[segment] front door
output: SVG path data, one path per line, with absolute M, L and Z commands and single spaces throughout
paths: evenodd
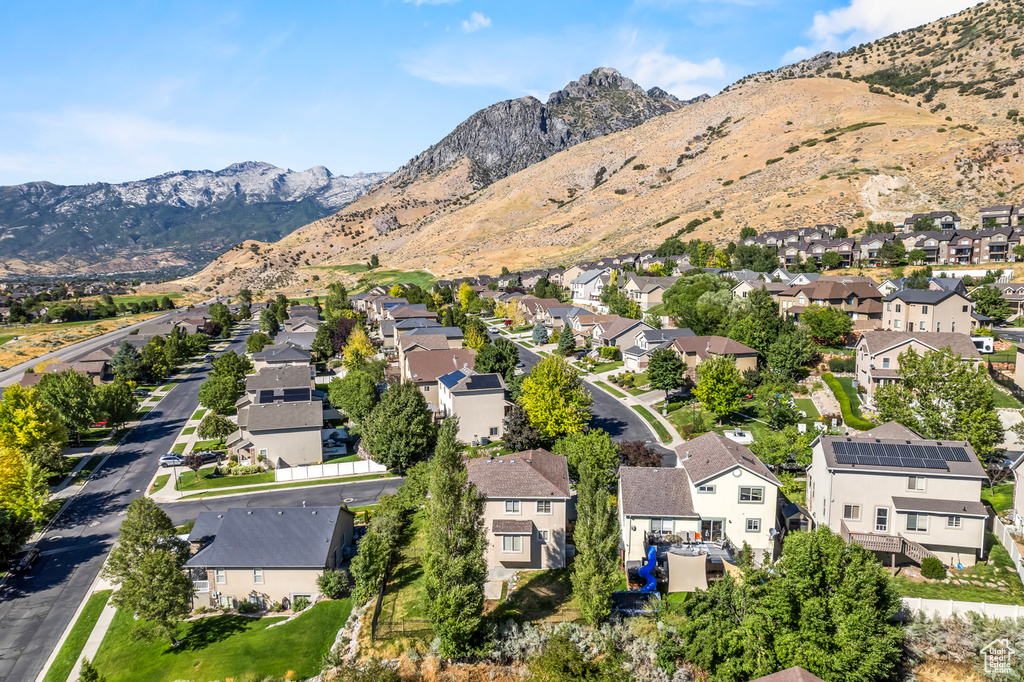
M 710 519 L 701 521 L 701 537 L 704 542 L 714 542 L 722 539 L 724 535 L 724 521 L 720 519 Z

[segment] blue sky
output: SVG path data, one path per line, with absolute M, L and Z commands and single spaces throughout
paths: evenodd
M 658 85 L 681 97 L 715 93 L 738 78 L 829 49 L 841 49 L 956 12 L 972 4 L 964 0 L 640 0 L 625 2 L 438 0 L 352 0 L 281 2 L 88 2 L 6 0 L 0 4 L 0 61 L 0 186 L 42 179 L 65 184 L 99 181 L 119 182 L 182 169 L 218 169 L 236 161 L 259 160 L 298 170 L 322 164 L 336 174 L 394 169 L 442 137 L 471 113 L 497 101 L 531 94 L 541 99 L 596 66 L 613 66 L 646 88 Z

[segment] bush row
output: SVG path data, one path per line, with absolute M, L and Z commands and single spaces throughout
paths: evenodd
M 844 420 L 847 425 L 858 430 L 867 430 L 873 428 L 874 424 L 854 414 L 852 408 L 849 398 L 841 385 L 831 373 L 824 373 L 822 377 L 839 402 Z

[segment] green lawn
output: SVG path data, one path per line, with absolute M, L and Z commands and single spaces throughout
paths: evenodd
M 1001 483 L 991 488 L 987 485 L 983 485 L 981 495 L 982 500 L 989 503 L 997 514 L 1009 509 L 1013 506 L 1013 497 L 1014 485 L 1011 481 L 1006 483 Z
M 196 430 L 197 427 L 187 427 L 182 430 L 182 431 L 180 435 L 189 435 L 193 434 Z
M 635 405 L 631 407 L 642 416 L 653 428 L 663 442 L 668 442 L 671 438 L 670 434 L 663 424 L 644 407 Z
M 533 348 L 534 344 L 530 341 L 520 340 L 516 342 L 528 348 Z
M 322 602 L 294 620 L 268 631 L 268 626 L 283 619 L 272 617 L 258 619 L 231 615 L 214 616 L 186 622 L 180 628 L 181 645 L 173 649 L 166 638 L 148 642 L 132 636 L 137 626 L 131 613 L 118 611 L 94 661 L 100 673 L 110 682 L 171 682 L 177 680 L 225 680 L 231 678 L 307 679 L 319 674 L 324 655 L 330 650 L 338 630 L 348 617 L 352 608 L 350 600 Z
M 620 368 L 625 364 L 621 361 L 610 361 L 608 362 L 598 363 L 589 370 L 595 373 L 600 373 Z
M 572 588 L 570 580 L 570 568 L 532 571 L 522 574 L 517 587 L 508 600 L 499 604 L 489 616 L 496 622 L 501 622 L 511 618 L 519 623 L 539 621 L 565 614 L 567 620 L 578 618 L 578 612 L 572 598 Z
M 992 390 L 994 408 L 1006 408 L 1019 409 L 1024 408 L 1024 405 L 1014 396 L 1001 389 L 993 381 Z
M 104 458 L 104 455 L 93 455 L 79 472 L 73 482 L 76 485 L 83 485 L 88 478 Z
M 193 420 L 200 420 L 206 414 L 207 410 L 204 408 L 198 408 L 193 414 L 190 419 Z
M 86 643 L 112 592 L 110 589 L 93 593 L 89 598 L 86 604 L 44 678 L 42 682 L 65 682 L 82 652 Z
M 195 442 L 193 449 L 194 451 L 211 450 L 224 449 L 225 439 L 211 439 L 209 440 L 203 440 Z
M 361 459 L 357 454 L 353 454 L 351 455 L 343 455 L 331 458 L 328 458 L 323 461 L 324 464 L 331 463 L 340 463 L 360 461 Z
M 611 394 L 616 397 L 621 399 L 627 396 L 619 390 L 604 382 L 599 381 L 593 383 Z
M 947 573 L 947 578 L 1005 585 L 1005 590 L 984 585 L 963 585 L 936 583 L 917 583 L 899 575 L 895 578 L 895 585 L 901 596 L 935 599 L 981 602 L 997 604 L 1024 604 L 1024 588 L 1018 575 L 1005 569 L 1014 567 L 1012 559 L 992 533 L 986 533 L 986 543 L 991 545 L 989 562 L 959 571 L 951 568 Z
M 187 444 L 185 443 L 178 443 L 173 446 L 172 451 L 175 454 L 183 454 Z
M 354 264 L 331 266 L 311 266 L 301 269 L 326 269 L 344 272 L 350 274 L 356 274 L 366 272 L 368 268 L 365 263 L 356 263 Z
M 995 351 L 992 353 L 985 356 L 986 360 L 993 363 L 1004 363 L 1015 364 L 1017 352 L 1016 345 L 1008 349 Z
M 217 466 L 201 468 L 197 473 L 186 469 L 179 479 L 177 489 L 183 491 L 195 491 L 237 486 L 271 483 L 275 481 L 275 476 L 273 471 L 256 474 L 237 476 L 221 476 L 213 478 L 209 477 Z
M 11 338 L 12 340 L 14 335 L 0 335 L 0 345 L 4 344 L 11 340 Z
M 414 284 L 425 290 L 430 290 L 435 279 L 430 273 L 423 271 L 379 270 L 365 272 L 360 278 L 360 282 L 354 289 L 354 294 L 369 289 L 371 284 L 389 287 L 395 283 Z
M 111 430 L 110 428 L 96 428 L 81 432 L 80 447 L 97 446 L 109 437 Z M 78 447 L 77 441 L 71 439 L 70 444 L 74 447 Z
M 47 485 L 52 487 L 60 484 L 69 475 L 66 473 L 64 474 L 51 474 L 47 480 Z M 69 457 L 65 457 L 69 472 L 77 465 L 79 461 L 83 459 L 85 455 Z
M 821 415 L 810 398 L 798 398 L 794 400 L 798 410 L 803 410 L 806 414 L 808 420 L 817 420 Z
M 158 476 L 155 480 L 151 493 L 155 493 L 165 487 L 170 477 L 170 474 L 164 474 Z
M 403 620 L 416 619 L 426 619 L 425 579 L 419 557 L 404 557 L 394 564 L 385 594 L 380 620 L 397 623 Z M 424 510 L 420 510 L 409 517 L 409 521 L 403 533 L 402 549 L 422 550 L 425 543 L 425 532 L 426 514 Z
M 147 406 L 145 407 L 141 407 L 137 412 L 140 416 L 149 412 L 153 409 L 153 406 Z
M 345 482 L 351 482 L 395 477 L 395 474 L 369 474 L 357 476 L 338 477 L 285 483 L 279 484 L 248 487 L 242 490 L 225 490 L 196 493 L 185 496 L 181 499 L 202 499 L 210 497 L 243 493 L 261 492 L 270 490 L 321 485 L 332 485 Z

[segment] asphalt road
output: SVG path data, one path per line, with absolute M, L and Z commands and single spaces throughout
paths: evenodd
M 626 441 L 637 440 L 644 441 L 651 447 L 663 455 L 662 466 L 667 467 L 676 467 L 677 459 L 675 452 L 661 446 L 652 434 L 645 421 L 632 409 L 613 396 L 598 389 L 590 389 L 593 398 L 591 427 L 604 429 L 615 441 Z M 542 357 L 522 346 L 518 346 L 520 360 L 528 371 L 540 361 Z

